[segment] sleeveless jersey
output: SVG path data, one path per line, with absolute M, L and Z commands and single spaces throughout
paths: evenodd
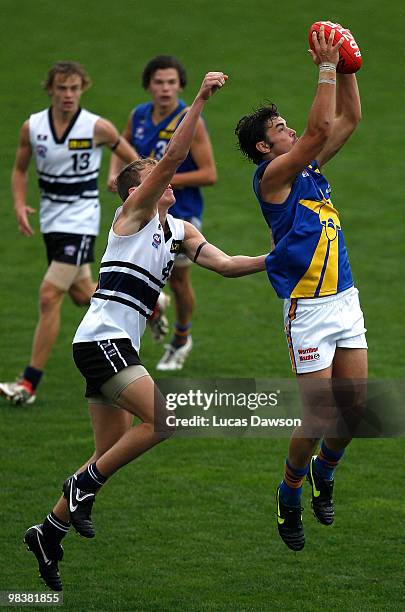
M 128 236 L 120 236 L 114 233 L 113 226 L 121 210 L 121 206 L 116 213 L 109 233 L 107 246 L 101 262 L 98 284 L 87 312 L 77 330 L 73 343 L 123 338 L 129 338 L 135 350 L 139 353 L 141 338 L 144 332 L 147 320 L 152 313 L 158 298 L 170 275 L 175 257 L 179 253 L 184 234 L 184 222 L 167 215 L 167 221 L 170 231 L 165 235 L 157 214 L 148 224 L 135 234 Z
M 100 213 L 99 193 L 97 183 L 103 149 L 94 146 L 94 126 L 99 117 L 83 109 L 79 109 L 61 139 L 57 138 L 52 119 L 51 108 L 29 116 L 29 133 L 31 146 L 35 157 L 41 196 L 40 205 L 40 225 L 42 233 L 59 232 L 77 234 L 97 235 L 99 231 Z
M 152 157 L 159 160 L 163 155 L 175 130 L 188 111 L 185 104 L 181 99 L 176 109 L 167 117 L 157 125 L 153 123 L 152 118 L 153 104 L 150 102 L 139 105 L 134 110 L 132 118 L 132 143 L 138 153 L 142 157 Z M 203 201 L 201 191 L 199 187 L 186 187 L 182 189 L 174 189 L 175 202 L 169 210 L 172 215 L 179 218 L 188 219 L 194 216 L 201 217 L 203 206 Z M 190 152 L 184 161 L 177 169 L 176 173 L 181 173 L 196 170 L 197 166 Z
M 260 181 L 269 162 L 265 161 L 259 165 L 254 175 L 253 188 L 261 207 L 265 219 L 273 234 L 275 249 L 266 257 L 266 268 L 269 279 L 278 296 L 282 298 L 304 298 L 334 295 L 353 286 L 353 281 L 338 212 L 334 207 L 330 198 L 331 189 L 329 184 L 314 161 L 296 177 L 289 195 L 283 204 L 273 204 L 263 201 L 260 194 Z

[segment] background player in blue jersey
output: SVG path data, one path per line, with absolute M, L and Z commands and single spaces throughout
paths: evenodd
M 31 160 L 34 155 L 40 192 L 40 224 L 47 251 L 48 267 L 39 290 L 39 318 L 34 335 L 30 360 L 21 377 L 15 382 L 0 383 L 0 393 L 14 404 L 32 404 L 36 397 L 36 391 L 52 348 L 59 332 L 61 306 L 66 292 L 77 306 L 88 305 L 96 285 L 91 276 L 90 262 L 94 261 L 93 251 L 95 238 L 99 231 L 100 206 L 97 182 L 101 160 L 101 147 L 105 145 L 115 152 L 123 161 L 130 162 L 137 158 L 136 153 L 120 135 L 111 122 L 80 107 L 81 94 L 90 86 L 91 82 L 83 67 L 74 62 L 57 62 L 49 71 L 43 87 L 51 99 L 51 107 L 32 115 L 23 123 L 12 176 L 12 186 L 15 212 L 19 230 L 24 236 L 31 237 L 34 233 L 29 221 L 29 214 L 36 212 L 27 202 L 28 173 Z
M 160 160 L 175 130 L 187 112 L 186 104 L 179 97 L 179 92 L 188 84 L 185 69 L 175 57 L 162 55 L 150 60 L 143 71 L 142 84 L 144 88 L 151 95 L 152 101 L 137 106 L 131 113 L 123 135 L 134 147 L 141 157 L 150 157 Z M 187 220 L 200 229 L 203 206 L 203 200 L 200 187 L 214 184 L 217 176 L 211 143 L 203 120 L 200 117 L 189 155 L 179 167 L 172 181 L 176 202 L 172 208 L 171 213 L 174 217 Z M 176 315 L 174 334 L 165 353 L 157 365 L 157 370 L 177 370 L 182 368 L 184 361 L 192 349 L 191 322 L 195 301 L 189 270 L 190 260 L 184 255 L 178 255 L 170 281 L 170 285 L 174 296 Z M 109 180 L 110 188 L 121 166 L 120 161 L 112 155 Z
M 301 550 L 305 542 L 301 514 L 301 488 L 306 475 L 312 487 L 312 506 L 315 516 L 323 525 L 330 525 L 334 520 L 333 491 L 333 474 L 353 433 L 350 426 L 342 429 L 342 394 L 346 405 L 356 414 L 363 406 L 367 371 L 367 347 L 363 316 L 351 274 L 339 216 L 331 201 L 331 189 L 320 168 L 337 153 L 355 129 L 361 117 L 360 99 L 355 74 L 339 74 L 336 92 L 336 70 L 342 38 L 333 31 L 326 43 L 322 27 L 319 36 L 313 34 L 315 51 L 311 53 L 315 64 L 319 66 L 319 81 L 306 129 L 300 139 L 279 113 L 275 105 L 261 108 L 240 120 L 236 129 L 241 151 L 257 165 L 253 186 L 266 221 L 272 231 L 275 247 L 266 260 L 268 276 L 279 297 L 284 299 L 285 328 L 293 370 L 297 374 L 304 405 L 303 426 L 294 431 L 290 442 L 284 478 L 277 490 L 277 523 L 280 536 L 290 549 Z M 318 456 L 311 456 L 321 436 L 322 442 Z

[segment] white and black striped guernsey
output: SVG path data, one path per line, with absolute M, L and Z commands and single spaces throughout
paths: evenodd
M 98 285 L 87 312 L 77 330 L 73 343 L 98 341 L 110 339 L 129 338 L 135 350 L 139 353 L 140 341 L 145 329 L 147 319 L 151 314 L 156 304 L 159 295 L 169 278 L 175 258 L 179 251 L 184 237 L 184 222 L 167 214 L 167 222 L 169 229 L 165 234 L 159 220 L 158 214 L 143 228 L 135 234 L 128 236 L 120 236 L 114 233 L 112 228 L 121 210 L 121 206 L 116 212 L 112 226 L 109 233 L 107 246 L 101 262 Z
M 79 108 L 62 137 L 57 138 L 52 119 L 51 109 L 47 109 L 29 116 L 29 133 L 32 150 L 35 157 L 41 195 L 40 208 L 40 225 L 42 233 L 62 232 L 76 234 L 97 235 L 99 231 L 100 215 L 99 193 L 97 183 L 103 148 L 94 146 L 94 128 L 99 116 Z

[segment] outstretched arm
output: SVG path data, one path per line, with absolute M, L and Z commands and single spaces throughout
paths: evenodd
M 335 89 L 336 83 L 335 72 L 339 57 L 339 50 L 344 40 L 342 36 L 335 44 L 334 36 L 335 30 L 331 31 L 328 41 L 325 40 L 324 27 L 322 26 L 318 35 L 313 31 L 314 50 L 312 56 L 315 63 L 319 65 L 319 76 L 318 85 L 309 115 L 306 128 L 303 134 L 295 143 L 289 152 L 276 156 L 266 168 L 261 183 L 261 194 L 265 201 L 276 203 L 282 203 L 288 195 L 296 175 L 306 167 L 312 160 L 316 158 L 325 145 L 330 135 L 335 115 L 336 95 Z M 256 147 L 264 153 L 271 153 L 271 148 L 268 143 L 259 142 Z M 288 129 L 281 122 L 277 129 Z
M 359 91 L 355 74 L 338 74 L 337 77 L 338 86 L 336 98 L 336 114 L 332 128 L 331 134 L 322 150 L 316 158 L 320 167 L 329 161 L 341 148 L 349 138 L 356 128 L 361 119 L 361 105 Z
M 214 271 L 223 276 L 228 277 L 238 277 L 251 274 L 265 270 L 265 261 L 266 255 L 261 255 L 256 257 L 252 257 L 240 255 L 236 256 L 230 256 L 225 253 L 215 246 L 207 242 L 202 234 L 190 223 L 184 221 L 185 229 L 185 235 L 183 243 L 183 251 L 192 261 L 205 268 Z

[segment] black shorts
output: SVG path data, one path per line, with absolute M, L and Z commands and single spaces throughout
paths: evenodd
M 66 263 L 76 266 L 80 266 L 94 261 L 94 250 L 95 236 L 91 235 L 84 235 L 55 232 L 43 234 L 44 241 L 46 246 L 48 263 L 55 261 Z
M 90 342 L 73 343 L 73 358 L 77 367 L 85 379 L 87 384 L 85 397 L 91 397 L 100 393 L 100 387 L 113 376 L 125 368 L 132 365 L 143 365 L 136 350 L 134 349 L 130 339 L 113 339 Z

